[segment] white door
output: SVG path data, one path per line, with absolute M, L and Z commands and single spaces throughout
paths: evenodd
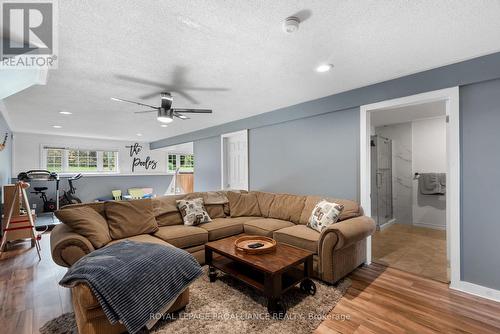
M 222 189 L 248 190 L 248 141 L 247 130 L 243 130 L 235 133 L 225 134 L 221 136 L 222 152 Z

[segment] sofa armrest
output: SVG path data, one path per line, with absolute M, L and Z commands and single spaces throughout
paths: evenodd
M 365 216 L 361 216 L 349 219 L 348 219 L 332 225 L 326 229 L 321 234 L 319 247 L 321 251 L 324 241 L 331 241 L 326 243 L 334 250 L 338 250 L 346 247 L 371 235 L 375 232 L 376 225 L 372 218 Z
M 53 260 L 58 264 L 65 267 L 69 267 L 75 263 L 78 259 L 95 250 L 93 246 L 89 240 L 83 236 L 75 232 L 68 226 L 64 224 L 60 224 L 55 226 L 50 235 L 51 252 Z

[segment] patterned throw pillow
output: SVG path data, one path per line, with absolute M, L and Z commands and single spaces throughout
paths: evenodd
M 343 205 L 332 202 L 329 202 L 325 200 L 322 200 L 315 206 L 309 219 L 307 226 L 321 233 L 325 228 L 337 222 L 339 218 L 344 207 Z
M 183 218 L 184 224 L 189 226 L 198 225 L 204 223 L 210 222 L 212 221 L 206 210 L 205 211 L 204 202 L 202 198 L 194 198 L 196 199 L 184 200 L 177 200 L 177 206 Z

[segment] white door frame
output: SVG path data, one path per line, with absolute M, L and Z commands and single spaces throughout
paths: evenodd
M 446 216 L 446 234 L 449 245 L 448 252 L 450 263 L 450 288 L 460 289 L 460 173 L 460 145 L 459 112 L 459 87 L 453 87 L 400 98 L 399 98 L 361 106 L 360 111 L 360 202 L 367 216 L 371 216 L 371 212 L 370 153 L 369 145 L 371 130 L 369 113 L 378 109 L 401 107 L 436 101 L 446 101 L 446 113 L 448 121 L 446 138 L 447 142 L 447 167 Z M 367 237 L 367 264 L 371 264 L 371 237 Z
M 245 166 L 246 177 L 245 184 L 242 190 L 249 190 L 249 161 L 248 138 L 248 129 L 244 129 L 236 132 L 226 133 L 221 135 L 221 189 L 224 189 L 225 180 L 226 176 L 225 169 L 225 150 L 224 139 L 234 136 L 244 136 L 246 140 L 247 148 L 246 146 L 247 152 L 247 162 Z

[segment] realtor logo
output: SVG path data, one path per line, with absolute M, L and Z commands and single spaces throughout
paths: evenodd
M 30 2 L 20 1 L 3 1 L 1 10 L 2 26 L 2 32 L 0 68 L 26 68 L 41 67 L 54 69 L 57 64 L 57 37 L 56 32 L 57 14 L 55 1 L 41 1 L 31 0 Z

